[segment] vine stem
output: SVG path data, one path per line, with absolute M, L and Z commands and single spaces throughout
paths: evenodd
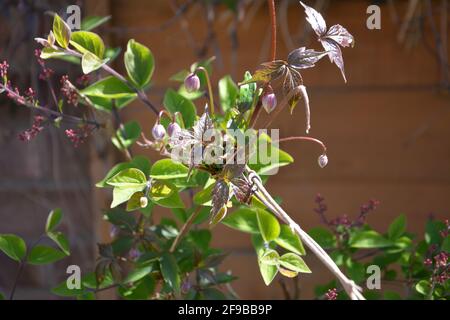
M 208 91 L 210 106 L 210 111 L 212 116 L 214 116 L 215 113 L 214 100 L 213 92 L 211 83 L 209 75 L 207 70 L 203 67 L 198 67 L 197 70 L 203 72 L 204 75 L 207 83 Z
M 101 67 L 103 70 L 120 80 L 136 93 L 138 98 L 157 115 L 158 115 L 159 111 L 158 110 L 150 101 L 144 91 L 135 87 L 135 86 L 122 75 L 108 65 L 104 63 Z M 80 58 L 82 58 L 81 54 L 71 49 L 66 49 L 60 48 L 55 46 L 55 49 L 62 51 L 67 54 Z
M 184 235 L 200 212 L 201 210 L 200 206 L 196 211 L 194 211 L 181 228 L 179 233 L 172 244 L 169 251 L 171 253 L 173 253 Z
M 271 30 L 271 43 L 270 60 L 273 61 L 276 59 L 276 54 L 277 30 L 276 17 L 275 0 L 267 0 L 268 4 L 270 16 Z
M 366 300 L 360 291 L 363 290 L 351 280 L 346 277 L 335 263 L 320 245 L 305 232 L 277 203 L 263 185 L 260 177 L 253 171 L 247 167 L 246 170 L 250 182 L 253 183 L 256 188 L 255 195 L 267 208 L 281 220 L 287 224 L 300 238 L 304 243 L 318 258 L 334 275 L 340 282 L 346 292 L 352 300 Z

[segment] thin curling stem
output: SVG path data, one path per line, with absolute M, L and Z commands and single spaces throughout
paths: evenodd
M 209 75 L 207 70 L 203 67 L 199 67 L 195 70 L 198 71 L 202 71 L 205 76 L 206 82 L 207 82 L 208 92 L 210 104 L 210 108 L 211 116 L 214 117 L 215 112 L 214 101 L 213 92 L 211 83 Z
M 296 141 L 308 141 L 316 143 L 320 145 L 323 151 L 323 154 L 326 154 L 327 150 L 326 145 L 320 140 L 315 138 L 304 136 L 292 136 L 290 137 L 281 138 L 273 142 L 277 142 Z

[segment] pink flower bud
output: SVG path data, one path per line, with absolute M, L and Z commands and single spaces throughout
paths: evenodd
M 190 73 L 185 79 L 184 84 L 187 92 L 191 93 L 192 92 L 198 91 L 200 88 L 200 80 L 198 76 L 194 73 Z
M 273 93 L 267 93 L 269 94 L 265 94 L 262 98 L 262 105 L 264 109 L 265 109 L 267 113 L 271 113 L 275 108 L 277 104 L 277 99 L 275 94 Z
M 322 154 L 318 159 L 318 163 L 321 168 L 323 168 L 327 165 L 328 161 L 328 158 L 326 154 Z
M 181 127 L 175 122 L 173 122 L 169 124 L 168 129 L 168 135 L 171 137 L 175 136 L 177 134 L 181 131 Z
M 162 140 L 165 136 L 166 132 L 164 126 L 160 124 L 156 123 L 152 130 L 152 134 L 155 140 Z

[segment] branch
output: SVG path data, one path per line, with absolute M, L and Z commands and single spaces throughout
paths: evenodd
M 290 226 L 290 227 L 300 238 L 305 244 L 322 262 L 335 276 L 340 282 L 347 293 L 352 300 L 366 300 L 360 292 L 362 289 L 356 285 L 353 281 L 347 278 L 324 250 L 306 232 L 302 230 L 300 226 L 280 207 L 263 185 L 259 176 L 247 167 L 246 171 L 248 175 L 248 179 L 253 183 L 256 188 L 255 195 L 263 204 L 281 220 Z
M 47 116 L 51 115 L 57 118 L 60 117 L 64 120 L 72 123 L 79 124 L 81 123 L 93 125 L 97 128 L 105 126 L 105 125 L 94 120 L 85 119 L 78 117 L 62 113 L 42 106 L 33 104 L 26 101 L 23 97 L 19 95 L 8 87 L 0 83 L 0 90 L 4 90 L 14 98 L 12 99 L 19 104 L 31 109 L 36 110 L 42 113 L 46 113 Z
M 179 234 L 177 236 L 171 246 L 169 252 L 172 253 L 174 252 L 181 239 L 184 235 L 200 212 L 201 211 L 201 207 L 200 207 L 195 211 L 194 211 L 184 224 L 180 230 Z
M 140 89 L 137 88 L 131 83 L 123 76 L 108 65 L 104 64 L 100 67 L 106 72 L 120 80 L 136 93 L 138 98 L 157 115 L 158 115 L 158 110 L 150 101 L 145 93 L 145 92 Z M 54 45 L 55 49 L 56 49 L 61 51 L 69 55 L 74 56 L 79 58 L 83 58 L 81 54 L 71 49 L 65 49 L 55 46 Z

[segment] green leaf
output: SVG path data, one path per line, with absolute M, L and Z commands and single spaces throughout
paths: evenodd
M 238 96 L 238 89 L 237 85 L 233 82 L 232 78 L 228 75 L 220 79 L 218 84 L 220 101 L 222 108 L 225 113 L 228 111 L 236 105 L 236 100 Z
M 309 268 L 300 256 L 296 254 L 292 253 L 287 253 L 283 255 L 282 255 L 279 260 L 280 265 L 290 270 L 301 273 L 311 273 L 311 271 Z
M 128 212 L 137 210 L 141 208 L 141 198 L 145 196 L 143 192 L 141 191 L 134 193 L 130 198 L 127 203 L 126 210 Z
M 48 48 L 46 47 L 42 49 L 40 56 L 41 60 L 42 59 L 59 58 L 65 56 L 67 56 L 67 54 L 62 51 L 57 50 L 52 48 Z
M 425 296 L 429 295 L 429 294 L 431 290 L 431 285 L 429 281 L 425 280 L 420 280 L 415 286 L 416 291 L 421 294 Z
M 113 210 L 109 210 L 105 213 L 104 218 L 106 220 L 110 223 L 114 225 L 118 226 L 124 229 L 128 229 L 130 231 L 134 229 L 136 225 L 136 221 L 134 217 L 121 209 L 111 209 Z
M 26 251 L 26 245 L 23 239 L 15 235 L 11 234 L 0 234 L 0 250 L 4 252 L 8 256 L 12 259 L 16 261 L 21 261 L 25 257 Z
M 168 89 L 165 94 L 163 103 L 165 107 L 169 112 L 173 114 L 176 112 L 180 112 L 181 114 L 186 128 L 189 128 L 193 126 L 196 119 L 196 109 L 194 104 L 188 99 L 184 97 L 172 89 Z
M 143 190 L 145 186 L 138 186 L 134 187 L 126 187 L 128 188 L 115 187 L 113 190 L 113 200 L 111 204 L 111 208 L 114 208 L 119 205 L 129 200 L 135 193 Z
M 149 274 L 153 269 L 153 267 L 151 266 L 145 266 L 143 267 L 136 268 L 132 270 L 131 270 L 123 282 L 124 283 L 130 283 L 135 282 L 140 280 Z
M 154 278 L 152 276 L 148 275 L 131 287 L 127 286 L 122 286 L 117 289 L 119 293 L 124 299 L 131 300 L 147 300 L 149 296 L 153 293 L 156 285 Z
M 402 214 L 393 221 L 390 225 L 388 231 L 388 236 L 390 240 L 395 240 L 402 236 L 406 230 L 406 219 L 405 215 Z
M 206 187 L 195 194 L 193 199 L 195 204 L 199 205 L 208 206 L 212 206 L 211 199 L 212 201 L 212 192 L 214 188 L 214 184 L 211 184 Z
M 123 147 L 127 148 L 131 146 L 140 136 L 142 130 L 138 122 L 134 121 L 132 121 L 124 124 L 123 129 L 119 128 L 116 132 L 116 136 L 112 137 L 112 141 L 115 146 L 120 150 L 124 149 L 123 148 Z
M 111 99 L 130 98 L 136 96 L 136 93 L 131 89 L 124 83 L 118 79 L 112 76 L 108 76 L 81 90 L 80 93 L 85 95 L 89 97 L 97 97 Z
M 402 300 L 400 294 L 394 291 L 384 291 L 383 294 L 384 299 L 387 300 Z
M 53 25 L 53 32 L 56 40 L 59 45 L 64 48 L 68 48 L 68 46 L 71 36 L 71 31 L 69 26 L 64 22 L 59 15 L 55 14 L 54 16 Z
M 261 275 L 266 286 L 270 285 L 270 284 L 278 273 L 278 269 L 277 266 L 265 264 L 260 262 L 260 258 L 265 251 L 264 242 L 264 241 L 261 236 L 257 234 L 253 234 L 252 237 L 252 242 L 258 256 L 258 263 Z
M 89 96 L 89 98 L 93 104 L 94 108 L 101 111 L 106 112 L 110 112 L 113 108 L 113 104 L 115 108 L 119 110 L 125 107 L 131 103 L 132 101 L 136 99 L 136 95 L 132 95 L 122 98 L 114 99 L 102 97 L 94 96 Z
M 247 110 L 252 106 L 257 87 L 255 83 L 247 83 L 249 84 L 242 85 L 240 86 L 239 91 L 238 108 L 241 112 Z M 251 79 L 251 73 L 248 71 L 246 71 L 244 77 L 244 81 Z
M 249 208 L 243 207 L 236 210 L 232 213 L 222 220 L 222 223 L 231 228 L 241 231 L 249 233 L 258 234 L 260 233 L 257 219 L 256 214 L 256 210 L 251 209 Z
M 89 52 L 85 52 L 82 57 L 81 63 L 83 74 L 88 74 L 100 68 L 106 63 L 108 62 L 108 59 L 101 60 L 95 55 Z
M 73 288 L 75 289 L 69 289 L 67 286 L 67 282 L 63 281 L 55 287 L 51 289 L 52 293 L 58 296 L 65 297 L 74 297 L 85 293 L 87 291 L 86 290 L 82 285 L 80 289 Z
M 59 225 L 61 221 L 63 216 L 62 211 L 60 208 L 56 208 L 51 211 L 50 212 L 47 218 L 45 230 L 47 233 L 52 231 Z
M 70 253 L 69 242 L 67 238 L 63 233 L 59 232 L 48 232 L 47 235 L 50 239 L 54 241 L 64 253 L 66 256 L 70 255 Z
M 201 250 L 206 251 L 208 250 L 209 246 L 212 236 L 210 231 L 205 229 L 201 230 L 191 230 L 189 233 L 190 238 L 192 239 L 196 246 L 200 248 Z
M 119 172 L 129 168 L 136 168 L 142 171 L 147 176 L 150 172 L 150 163 L 148 159 L 144 156 L 135 156 L 130 162 L 126 162 L 120 163 L 116 165 L 106 174 L 105 178 L 100 181 L 95 185 L 98 187 L 109 187 L 109 185 L 105 182 L 107 181 L 114 176 L 119 173 Z
M 276 266 L 279 264 L 279 260 L 280 256 L 279 256 L 278 252 L 272 249 L 266 249 L 266 251 L 264 252 L 260 258 L 260 262 L 264 264 Z
M 105 23 L 111 19 L 111 16 L 103 16 L 105 17 L 99 16 L 88 16 L 81 21 L 81 30 L 88 31 L 92 30 L 92 29 L 96 28 Z
M 143 88 L 149 83 L 154 70 L 154 60 L 153 55 L 149 49 L 145 46 L 137 42 L 133 39 L 130 39 L 127 45 L 127 50 L 124 55 L 124 61 L 127 72 L 129 77 L 134 84 L 139 88 Z
M 146 187 L 147 179 L 145 175 L 141 170 L 134 168 L 130 168 L 121 171 L 108 180 L 106 183 L 111 186 L 122 188 L 129 188 Z
M 388 247 L 394 245 L 391 241 L 385 238 L 380 234 L 372 230 L 366 231 L 361 231 L 354 234 L 350 237 L 349 243 L 351 247 L 356 248 L 375 248 Z
M 30 264 L 35 265 L 41 265 L 53 263 L 62 259 L 66 257 L 66 254 L 58 250 L 51 247 L 39 245 L 38 245 L 33 248 L 28 256 L 27 262 Z
M 441 250 L 446 252 L 449 253 L 450 253 L 450 235 L 448 235 L 444 240 L 442 243 Z
M 287 225 L 281 225 L 280 228 L 280 233 L 278 237 L 279 238 L 274 239 L 275 242 L 282 247 L 292 252 L 296 253 L 300 255 L 305 255 L 306 253 L 302 243 L 298 235 Z
M 333 248 L 336 246 L 336 237 L 328 230 L 320 227 L 316 227 L 309 230 L 308 234 L 324 249 Z
M 163 159 L 154 163 L 152 167 L 150 172 L 150 176 L 155 179 L 164 180 L 169 179 L 182 178 L 187 177 L 188 172 L 188 168 L 181 163 L 174 161 L 170 159 Z
M 444 223 L 440 221 L 430 220 L 428 220 L 426 224 L 425 231 L 425 239 L 428 244 L 440 244 L 442 238 L 441 237 L 440 232 L 446 227 Z
M 1 291 L 0 293 L 0 300 L 5 300 L 5 297 L 3 293 Z
M 159 181 L 157 180 L 152 182 L 151 188 L 149 192 L 149 194 L 154 201 L 157 201 L 166 198 L 170 197 L 172 194 L 178 191 L 176 187 L 172 183 L 165 181 Z
M 185 208 L 185 206 L 178 192 L 173 192 L 169 197 L 156 200 L 153 200 L 155 203 L 163 207 L 170 208 Z
M 275 174 L 279 167 L 287 166 L 295 160 L 287 153 L 274 146 L 271 141 L 270 137 L 266 134 L 262 132 L 255 143 L 257 143 L 253 147 L 255 151 L 249 158 L 249 167 L 260 175 L 271 175 Z
M 178 294 L 180 291 L 180 281 L 179 270 L 176 259 L 172 254 L 168 253 L 162 253 L 160 260 L 160 266 L 161 272 L 165 282 Z
M 366 269 L 363 264 L 352 260 L 350 257 L 346 262 L 346 264 L 348 275 L 355 283 L 360 283 L 364 281 L 366 277 Z
M 104 56 L 105 48 L 103 41 L 100 36 L 95 33 L 87 31 L 77 31 L 72 33 L 71 37 L 70 44 L 77 49 L 80 53 L 84 54 L 88 51 L 101 60 Z
M 257 214 L 257 218 L 259 229 L 264 240 L 267 242 L 271 241 L 275 239 L 279 236 L 280 232 L 280 225 L 277 219 L 271 214 L 264 210 L 260 209 L 256 209 Z

